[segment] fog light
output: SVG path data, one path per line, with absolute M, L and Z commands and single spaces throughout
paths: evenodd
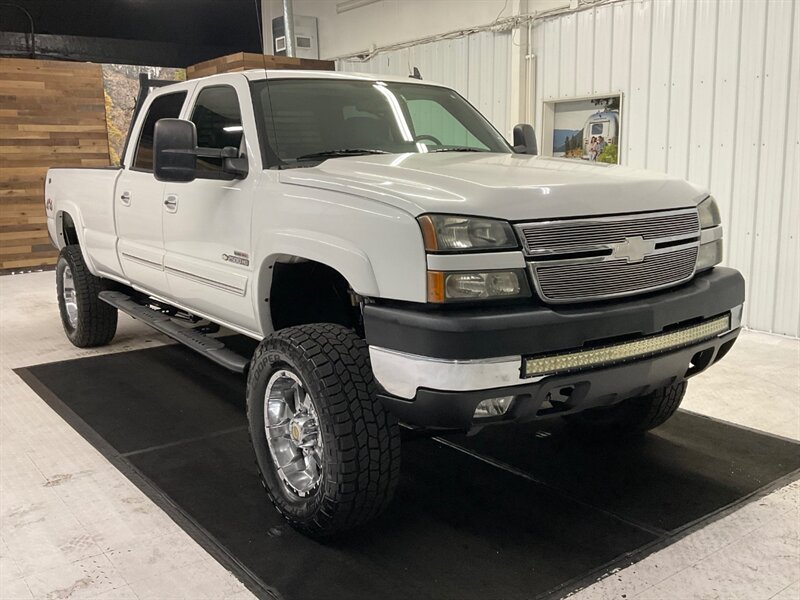
M 477 407 L 474 414 L 474 418 L 484 418 L 493 417 L 505 414 L 510 406 L 514 396 L 506 396 L 495 398 L 487 399 L 480 402 Z

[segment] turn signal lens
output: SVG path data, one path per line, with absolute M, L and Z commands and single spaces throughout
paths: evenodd
M 442 303 L 446 301 L 445 294 L 445 286 L 444 282 L 445 276 L 445 272 L 435 271 L 428 271 L 427 276 L 427 292 L 428 302 L 437 303 Z

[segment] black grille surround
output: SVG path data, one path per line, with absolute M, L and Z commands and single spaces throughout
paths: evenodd
M 549 303 L 570 303 L 621 297 L 653 291 L 683 283 L 693 278 L 699 245 L 700 225 L 696 208 L 630 215 L 546 221 L 518 224 L 515 228 L 522 242 L 535 288 L 542 300 Z

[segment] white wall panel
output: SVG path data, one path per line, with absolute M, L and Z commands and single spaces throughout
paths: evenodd
M 669 84 L 669 111 L 667 120 L 670 134 L 667 140 L 667 153 L 665 170 L 685 178 L 688 174 L 688 156 L 690 147 L 690 119 L 693 97 L 694 43 L 695 10 L 697 3 L 693 0 L 675 0 L 673 7 L 673 33 L 671 43 L 671 80 Z
M 779 248 L 777 259 L 777 275 L 773 330 L 787 332 L 800 331 L 800 273 L 798 267 L 800 263 L 800 201 L 800 141 L 800 104 L 797 99 L 800 98 L 800 7 L 795 5 L 793 16 L 792 41 L 790 48 L 790 64 L 783 179 L 780 227 L 778 234 Z
M 695 52 L 693 47 L 693 65 L 691 86 L 692 97 L 689 109 L 689 142 L 687 146 L 688 169 L 686 178 L 706 187 L 710 187 L 712 153 L 714 152 L 714 116 L 715 84 L 717 68 L 716 51 Z M 694 47 L 717 49 L 720 16 L 715 2 L 695 2 L 694 27 Z
M 586 91 L 586 95 L 606 92 L 612 90 L 612 67 L 613 53 L 614 9 L 613 5 L 607 5 L 598 8 L 594 13 L 590 12 L 583 13 L 586 19 L 593 23 L 593 48 L 588 48 L 588 55 L 592 60 L 592 74 L 591 85 Z
M 786 152 L 786 132 L 789 98 L 788 94 L 791 63 L 791 53 L 786 50 L 791 48 L 793 11 L 791 2 L 773 3 L 767 12 L 766 43 L 762 75 L 762 91 L 761 134 L 759 138 L 756 202 L 752 256 L 749 322 L 756 329 L 770 329 L 775 319 L 774 308 L 775 291 L 778 285 L 776 256 L 778 256 L 780 223 L 783 202 L 773 200 L 782 198 L 786 165 L 783 159 Z M 795 171 L 799 168 L 796 163 L 790 167 Z M 799 98 L 795 97 L 792 101 L 796 104 Z M 761 307 L 757 311 L 752 307 Z
M 537 58 L 536 129 L 542 131 L 541 101 L 619 90 L 623 92 L 622 164 L 668 172 L 707 187 L 718 200 L 724 215 L 726 263 L 743 272 L 748 283 L 746 321 L 752 328 L 800 337 L 800 106 L 800 25 L 800 2 L 793 0 L 624 0 L 617 3 L 537 22 L 533 28 L 534 52 Z
M 510 32 L 482 32 L 459 38 L 443 40 L 379 54 L 367 61 L 337 60 L 338 71 L 407 76 L 414 67 L 418 67 L 423 79 L 444 84 L 458 91 L 472 103 L 509 139 L 514 124 L 508 110 L 511 93 L 511 68 L 512 36 Z

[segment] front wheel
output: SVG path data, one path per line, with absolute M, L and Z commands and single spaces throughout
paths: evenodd
M 118 314 L 117 309 L 100 300 L 98 295 L 104 288 L 103 280 L 91 274 L 88 269 L 79 246 L 75 245 L 67 245 L 60 252 L 56 267 L 57 293 L 60 315 L 65 333 L 74 346 L 83 348 L 106 345 L 112 340 L 116 332 Z
M 366 344 L 352 331 L 335 324 L 313 324 L 283 329 L 262 341 L 252 359 L 247 388 L 247 407 L 250 435 L 263 485 L 276 508 L 293 527 L 313 537 L 324 537 L 355 527 L 377 516 L 390 502 L 399 477 L 400 457 L 399 423 L 378 402 Z
M 664 423 L 676 412 L 685 394 L 687 384 L 685 380 L 676 384 L 660 388 L 647 395 L 627 399 L 614 406 L 592 409 L 566 417 L 569 423 L 581 431 L 593 435 L 610 433 L 619 435 L 643 433 Z

